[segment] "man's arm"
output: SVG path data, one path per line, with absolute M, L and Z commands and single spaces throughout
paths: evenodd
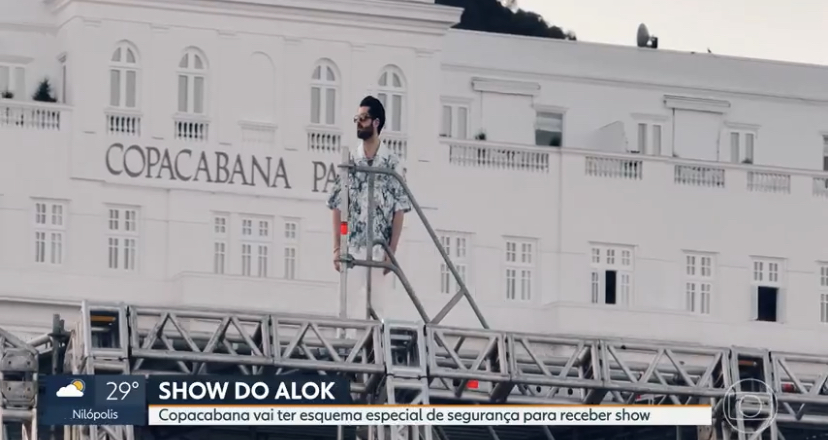
M 393 217 L 392 228 L 391 241 L 389 245 L 392 252 L 396 253 L 397 248 L 401 234 L 404 223 L 405 212 L 401 210 L 395 212 Z
M 340 232 L 341 212 L 340 208 L 341 200 L 341 183 L 339 175 L 337 175 L 334 182 L 330 195 L 327 201 L 327 206 L 332 212 L 332 220 L 333 246 L 334 252 L 338 252 L 340 248 Z
M 341 221 L 341 211 L 337 208 L 332 209 L 333 241 L 333 245 L 334 253 L 339 253 L 340 249 L 341 237 L 340 225 Z

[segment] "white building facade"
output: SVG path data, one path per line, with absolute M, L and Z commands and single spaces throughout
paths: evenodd
M 383 142 L 403 159 L 410 187 L 493 328 L 545 333 L 662 339 L 691 343 L 750 346 L 816 354 L 828 327 L 828 235 L 820 233 L 828 214 L 828 97 L 823 67 L 448 30 L 462 12 L 423 1 L 197 2 L 55 0 L 42 2 L 16 0 L 0 23 L 0 92 L 8 91 L 0 102 L 0 323 L 7 329 L 37 333 L 51 325 L 50 314 L 73 310 L 82 299 L 175 307 L 217 307 L 335 315 L 338 311 L 338 278 L 331 261 L 331 219 L 324 205 L 341 147 L 357 145 L 351 118 L 361 97 L 371 93 L 384 100 L 388 117 Z M 398 253 L 403 269 L 429 313 L 435 314 L 456 290 L 420 221 L 410 214 Z M 399 282 L 394 285 L 388 319 L 419 319 Z M 456 326 L 475 325 L 472 311 L 459 305 L 443 323 Z M 56 103 L 35 102 L 31 98 L 43 78 L 50 79 Z

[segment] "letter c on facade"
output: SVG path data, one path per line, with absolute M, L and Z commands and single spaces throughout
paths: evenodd
M 113 149 L 120 149 L 123 153 L 124 146 L 119 143 L 115 143 L 108 148 L 105 159 L 107 169 L 109 173 L 116 176 L 121 174 L 123 170 L 117 170 L 112 167 L 111 157 L 111 153 Z

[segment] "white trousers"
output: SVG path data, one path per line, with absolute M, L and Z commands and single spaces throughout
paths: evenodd
M 371 292 L 371 306 L 380 319 L 384 319 L 385 303 L 388 292 L 388 286 L 394 274 L 390 272 L 384 276 L 382 268 L 370 268 L 362 266 L 355 266 L 347 270 L 347 317 L 351 319 L 371 319 L 368 314 L 368 277 L 370 272 Z M 362 260 L 367 260 L 367 249 L 362 249 L 358 251 L 350 251 L 355 259 Z M 373 261 L 383 261 L 385 257 L 384 251 L 380 248 L 376 247 L 373 254 Z

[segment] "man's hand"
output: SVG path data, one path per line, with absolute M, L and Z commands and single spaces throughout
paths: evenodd
M 392 264 L 391 259 L 389 255 L 385 255 L 384 259 L 384 263 L 388 264 Z M 383 271 L 383 275 L 387 275 L 387 274 L 392 271 L 388 268 L 384 268 Z M 392 249 L 391 252 L 393 253 L 396 251 Z
M 336 272 L 340 272 L 341 265 L 340 258 L 340 249 L 334 249 L 333 256 L 334 265 Z

